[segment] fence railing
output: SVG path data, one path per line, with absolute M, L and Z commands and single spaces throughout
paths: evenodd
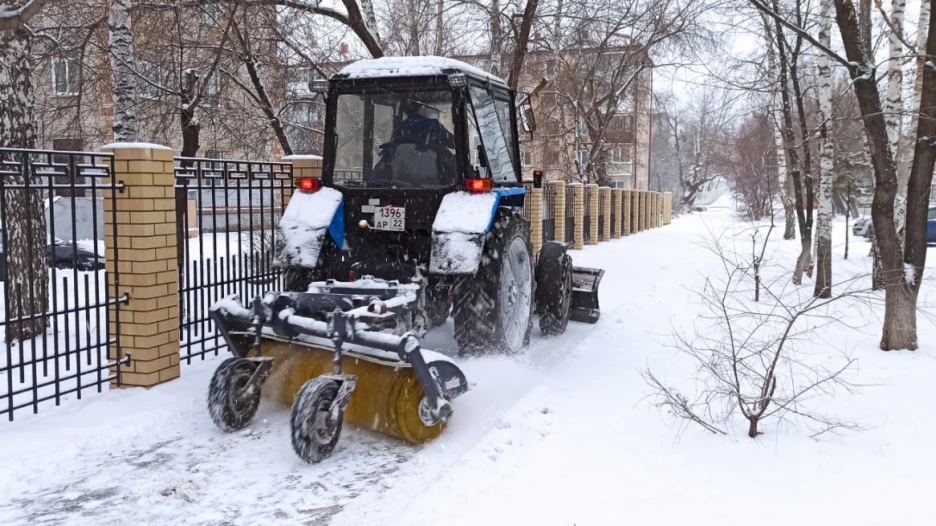
M 280 273 L 274 264 L 277 227 L 293 185 L 292 163 L 176 158 L 176 184 L 177 222 L 180 322 L 180 352 L 182 361 L 189 364 L 193 358 L 217 353 L 226 345 L 216 332 L 208 313 L 209 306 L 226 295 L 237 294 L 242 298 L 249 298 L 280 287 Z M 189 237 L 193 230 L 197 235 Z
M 112 204 L 115 192 L 123 191 L 123 185 L 111 177 L 113 158 L 110 154 L 0 148 L 0 282 L 3 304 L 0 310 L 0 333 L 3 349 L 0 353 L 0 414 L 13 421 L 15 412 L 28 408 L 35 414 L 41 406 L 53 403 L 57 405 L 72 395 L 79 399 L 89 390 L 100 392 L 105 384 L 120 382 L 122 365 L 127 361 L 112 362 L 108 356 L 120 356 L 120 340 L 109 336 L 109 327 L 120 325 L 120 307 L 129 301 L 126 297 L 117 298 L 115 289 L 119 281 L 119 246 L 105 248 L 105 238 L 116 234 L 116 221 L 111 221 L 113 230 L 105 231 L 103 213 L 110 213 L 115 219 L 118 212 Z M 109 206 L 97 207 L 98 201 L 106 201 Z
M 556 239 L 556 226 L 555 209 L 557 197 L 557 188 L 550 184 L 546 184 L 543 190 L 543 242 L 552 241 Z

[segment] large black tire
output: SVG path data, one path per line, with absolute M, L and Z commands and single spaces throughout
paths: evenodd
M 317 463 L 326 458 L 331 454 L 339 439 L 342 429 L 343 420 L 339 420 L 333 429 L 329 429 L 325 421 L 325 413 L 329 408 L 337 395 L 338 387 L 337 382 L 325 378 L 317 377 L 306 382 L 302 387 L 297 395 L 292 409 L 291 424 L 292 446 L 297 455 L 307 463 Z
M 479 268 L 475 275 L 464 278 L 457 285 L 452 312 L 455 324 L 455 337 L 462 354 L 479 354 L 492 351 L 510 353 L 515 353 L 528 344 L 532 325 L 532 314 L 534 290 L 533 258 L 529 238 L 528 222 L 518 214 L 505 210 L 498 212 L 491 230 L 486 236 Z M 528 276 L 528 283 L 516 287 L 516 291 L 510 288 L 511 279 L 519 280 L 513 270 Z M 507 258 L 516 256 L 517 269 L 504 264 Z M 505 321 L 504 313 L 514 312 L 515 317 Z
M 244 388 L 256 369 L 257 365 L 249 360 L 239 357 L 227 358 L 217 369 L 210 382 L 207 402 L 209 413 L 213 421 L 222 431 L 229 432 L 236 431 L 247 427 L 257 412 L 260 399 L 260 389 L 255 389 L 253 393 L 245 393 Z
M 539 326 L 542 333 L 548 336 L 563 334 L 567 327 L 571 310 L 571 297 L 573 282 L 571 257 L 567 254 L 565 245 L 555 242 L 547 242 L 541 249 L 536 268 L 536 292 L 537 310 L 539 314 Z

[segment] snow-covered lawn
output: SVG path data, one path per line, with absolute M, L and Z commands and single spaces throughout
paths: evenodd
M 289 444 L 288 409 L 266 400 L 254 425 L 247 431 L 226 436 L 213 427 L 205 408 L 206 388 L 218 358 L 184 367 L 182 379 L 152 389 L 117 391 L 0 426 L 0 524 L 466 524 L 568 525 L 615 524 L 930 524 L 936 510 L 936 458 L 930 445 L 936 419 L 936 406 L 930 402 L 936 377 L 936 329 L 921 315 L 918 352 L 879 352 L 880 314 L 864 315 L 861 329 L 829 328 L 818 334 L 805 354 L 848 353 L 858 361 L 848 380 L 864 386 L 822 402 L 827 412 L 862 423 L 866 431 L 811 439 L 805 428 L 765 426 L 758 440 L 747 439 L 742 423 L 726 438 L 691 427 L 683 429 L 650 405 L 641 370 L 649 366 L 668 381 L 691 392 L 694 363 L 667 345 L 673 327 L 690 329 L 702 309 L 694 292 L 720 263 L 698 243 L 710 230 L 745 229 L 726 210 L 715 209 L 677 219 L 673 225 L 572 253 L 577 264 L 606 268 L 601 290 L 602 320 L 595 326 L 572 324 L 564 337 L 545 341 L 535 331 L 531 348 L 518 357 L 481 357 L 461 362 L 475 389 L 456 401 L 454 419 L 443 437 L 420 448 L 360 430 L 347 428 L 333 457 L 316 466 L 301 464 Z M 837 224 L 834 267 L 838 280 L 870 270 L 866 241 L 853 239 L 849 261 L 842 260 L 843 225 Z M 780 241 L 775 232 L 765 276 L 792 267 L 799 243 Z M 444 350 L 454 347 L 451 324 L 428 335 L 426 347 Z M 936 303 L 936 286 L 926 283 L 923 302 Z M 749 253 L 749 242 L 740 234 L 736 249 Z

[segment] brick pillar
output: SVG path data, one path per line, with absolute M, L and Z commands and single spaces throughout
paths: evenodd
M 662 208 L 663 202 L 662 197 L 662 193 L 658 192 L 656 194 L 656 201 L 657 205 L 656 210 L 656 226 L 661 228 L 662 224 Z
M 601 241 L 607 241 L 611 239 L 611 218 L 612 202 L 611 189 L 608 187 L 602 187 L 598 190 L 604 196 L 603 205 L 603 209 L 601 212 L 604 218 L 604 222 L 601 226 Z
M 293 176 L 294 180 L 302 178 L 315 178 L 320 179 L 322 176 L 322 161 L 321 157 L 314 155 L 291 155 L 282 157 L 282 161 L 287 162 L 291 162 L 293 166 Z M 288 188 L 284 187 L 283 193 L 284 207 L 288 204 L 293 192 L 293 187 L 289 186 Z
M 530 210 L 531 234 L 530 234 L 532 249 L 535 259 L 538 255 L 543 245 L 543 189 L 533 187 L 527 197 L 531 199 Z
M 585 191 L 584 186 L 580 183 L 573 183 L 568 186 L 573 187 L 574 207 L 574 220 L 573 243 L 573 249 L 580 250 L 584 248 L 584 211 Z
M 614 224 L 612 226 L 612 234 L 614 239 L 618 239 L 624 235 L 622 231 L 623 219 L 623 193 L 622 189 L 616 188 L 612 190 L 612 208 L 614 212 L 615 218 Z
M 653 216 L 652 220 L 654 229 L 660 227 L 660 194 L 657 192 L 653 192 L 653 204 L 654 202 L 653 211 Z
M 554 208 L 552 212 L 555 224 L 555 240 L 561 243 L 566 241 L 567 234 L 565 230 L 566 226 L 566 184 L 562 181 L 552 181 L 545 184 L 551 185 L 555 190 Z
M 136 386 L 149 387 L 179 377 L 179 289 L 173 150 L 162 146 L 137 143 L 130 147 L 114 144 L 103 147 L 103 151 L 114 153 L 113 178 L 125 185 L 124 191 L 111 198 L 105 195 L 103 202 L 104 208 L 106 259 L 110 297 L 129 295 L 129 304 L 121 306 L 119 328 L 112 322 L 108 334 L 121 342 L 120 357 L 116 346 L 109 348 L 109 360 L 121 359 L 128 353 L 131 357 L 130 365 L 121 367 L 121 386 Z M 119 283 L 115 283 L 114 267 L 119 270 Z M 115 238 L 113 234 L 115 219 L 117 224 Z
M 599 241 L 599 221 L 598 221 L 600 213 L 599 208 L 599 189 L 597 184 L 589 184 L 585 186 L 591 187 L 589 205 L 590 211 L 589 236 L 589 245 L 597 245 Z
M 637 232 L 638 222 L 638 213 L 639 209 L 638 202 L 639 201 L 638 196 L 639 192 L 636 190 L 630 190 L 630 197 L 631 208 L 630 217 L 630 233 L 633 234 Z
M 631 232 L 631 228 L 632 220 L 631 216 L 632 202 L 632 192 L 629 190 L 622 190 L 622 225 L 622 236 L 629 236 Z
M 647 191 L 638 191 L 638 232 L 644 231 L 647 227 Z
M 672 218 L 672 192 L 665 192 L 663 195 L 663 204 L 662 219 L 663 225 L 667 225 L 671 224 Z

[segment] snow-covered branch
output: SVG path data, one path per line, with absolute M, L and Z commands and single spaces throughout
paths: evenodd
M 0 30 L 10 30 L 19 29 L 26 25 L 32 17 L 39 13 L 40 9 L 50 0 L 30 0 L 22 6 L 14 9 L 0 11 Z

